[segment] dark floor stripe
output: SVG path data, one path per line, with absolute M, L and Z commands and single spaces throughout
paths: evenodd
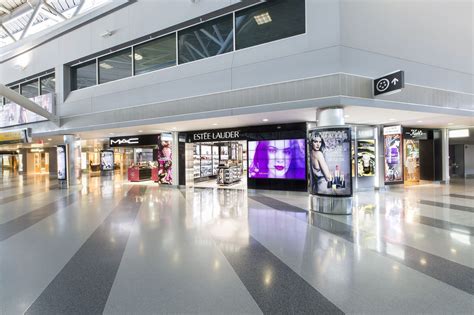
M 471 207 L 459 205 L 448 203 L 439 202 L 428 200 L 420 200 L 419 203 L 422 204 L 432 206 L 441 207 L 441 208 L 457 210 L 462 211 L 474 213 L 474 207 Z
M 383 248 L 381 252 L 373 250 L 378 253 L 395 260 L 404 265 L 429 276 L 466 292 L 470 294 L 474 294 L 474 289 L 472 281 L 473 269 L 463 265 L 417 249 L 409 246 L 396 243 L 403 249 L 405 254 L 404 259 L 388 254 L 386 248 L 388 243 L 382 240 Z M 298 208 L 304 210 L 308 213 L 307 221 L 314 226 L 354 243 L 354 238 L 355 232 L 352 226 L 333 219 L 327 216 L 321 215 L 313 212 L 309 212 L 303 209 L 274 198 L 257 196 L 249 196 L 249 198 L 277 210 L 286 211 L 289 209 L 293 211 Z M 370 238 L 369 234 L 359 230 L 360 238 Z M 424 265 L 420 261 L 427 261 Z M 268 203 L 268 198 L 273 200 Z
M 429 226 L 447 230 L 461 233 L 470 235 L 474 235 L 474 227 L 458 224 L 434 218 L 423 216 L 419 216 L 418 220 L 417 222 L 421 224 Z
M 450 194 L 447 196 L 458 198 L 469 199 L 474 200 L 474 196 L 469 195 L 455 194 Z
M 32 211 L 25 214 L 19 217 L 4 223 L 0 225 L 0 241 L 3 241 L 25 230 L 35 224 L 77 201 L 79 192 L 75 192 L 62 198 Z
M 225 243 L 218 243 L 218 245 L 244 285 L 256 302 L 264 314 L 344 314 L 340 309 L 320 293 L 289 267 L 256 240 L 250 236 L 248 246 L 242 248 L 237 252 L 228 251 Z
M 147 187 L 133 186 L 126 195 L 98 228 L 94 232 L 29 308 L 26 314 L 102 314 L 119 267 L 130 233 L 130 229 L 119 229 L 118 226 L 125 226 L 129 227 L 133 225 L 142 202 L 140 197 L 144 195 Z
M 58 188 L 58 184 L 54 184 L 48 187 L 44 187 L 39 190 L 35 190 L 23 193 L 5 197 L 1 198 L 0 199 L 0 205 L 26 198 L 36 194 L 44 193 L 45 191 L 54 190 Z
M 24 187 L 28 186 L 42 184 L 40 185 L 45 185 L 46 183 L 46 181 L 41 181 L 40 183 L 31 181 L 33 182 L 28 182 L 16 185 L 2 185 L 1 184 L 0 191 L 4 191 L 18 189 L 21 187 Z M 50 181 L 50 183 L 53 183 L 53 181 Z

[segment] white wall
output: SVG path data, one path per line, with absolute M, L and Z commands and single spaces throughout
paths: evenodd
M 425 85 L 445 89 L 474 93 L 473 75 L 474 71 L 474 53 L 473 49 L 474 27 L 473 20 L 474 2 L 470 0 L 417 0 L 413 1 L 401 0 L 341 0 L 341 44 L 343 48 L 342 57 L 345 70 L 350 73 L 357 73 L 373 77 L 398 69 L 405 69 L 406 83 Z

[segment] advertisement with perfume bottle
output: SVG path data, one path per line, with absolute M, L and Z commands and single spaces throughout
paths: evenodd
M 402 149 L 401 145 L 402 139 L 401 126 L 391 126 L 384 128 L 384 144 L 385 166 L 385 184 L 392 184 L 403 183 L 403 168 Z
M 371 176 L 375 176 L 375 166 L 376 162 L 375 149 L 375 140 L 358 140 L 357 143 L 358 168 L 358 177 Z
M 321 127 L 309 131 L 310 175 L 310 193 L 314 195 L 347 197 L 352 196 L 352 188 L 351 165 L 352 161 L 351 140 L 351 131 L 350 127 Z
M 67 146 L 65 145 L 58 145 L 57 148 L 57 176 L 58 180 L 67 180 L 67 155 L 66 150 L 67 152 Z

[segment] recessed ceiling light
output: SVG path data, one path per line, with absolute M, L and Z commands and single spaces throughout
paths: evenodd
M 218 125 L 218 123 L 214 123 L 211 125 L 216 126 Z
M 172 130 L 176 130 L 177 128 L 176 127 L 172 127 Z
M 418 120 L 417 123 L 422 123 L 423 121 L 422 120 Z
M 142 130 L 138 130 L 139 133 L 142 133 L 144 131 Z
M 349 118 L 350 116 L 351 115 L 346 115 L 348 114 L 344 115 L 345 118 Z
M 449 122 L 448 125 L 453 125 L 455 123 Z
M 52 139 L 50 138 L 47 139 L 48 141 L 52 141 Z
M 393 118 L 389 118 L 390 121 L 395 121 L 397 119 Z
M 114 133 L 109 133 L 109 135 L 114 135 Z
M 257 24 L 260 25 L 268 23 L 272 21 L 271 17 L 268 12 L 266 12 L 259 15 L 255 15 L 254 18 Z
M 270 120 L 266 118 L 265 118 L 261 120 L 264 122 L 268 122 Z
M 108 70 L 113 68 L 113 66 L 105 62 L 103 62 L 99 64 L 100 67 L 104 69 L 107 69 Z

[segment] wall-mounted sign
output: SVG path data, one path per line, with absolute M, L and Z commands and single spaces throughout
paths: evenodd
M 373 95 L 375 96 L 384 94 L 386 95 L 395 93 L 401 91 L 402 88 L 404 88 L 404 71 L 397 71 L 392 73 L 391 73 L 379 78 L 373 80 Z
M 404 128 L 404 139 L 410 139 L 427 140 L 428 138 L 428 132 L 426 129 L 412 128 Z
M 160 137 L 160 135 L 139 135 L 135 136 L 113 137 L 109 139 L 109 143 L 110 147 L 133 147 L 153 145 L 158 145 Z
M 401 146 L 402 138 L 402 130 L 401 126 L 391 126 L 384 128 L 384 152 L 385 174 L 385 183 L 390 184 L 403 183 L 403 165 L 402 144 Z
M 310 173 L 310 190 L 311 194 L 326 196 L 334 196 L 345 197 L 352 196 L 351 155 L 351 127 L 320 127 L 309 131 Z
M 192 141 L 197 141 L 195 142 L 204 141 L 213 141 L 232 140 L 236 140 L 240 139 L 240 130 L 233 130 L 229 131 L 219 131 L 203 132 L 193 133 L 192 136 Z
M 67 180 L 67 145 L 58 145 L 57 148 L 57 172 L 58 180 Z
M 31 129 L 23 129 L 19 130 L 3 132 L 0 132 L 0 144 L 12 144 L 23 143 L 27 143 L 31 142 Z
M 114 169 L 114 152 L 111 150 L 102 150 L 100 154 L 101 158 L 101 162 L 100 167 L 102 171 L 110 171 Z

